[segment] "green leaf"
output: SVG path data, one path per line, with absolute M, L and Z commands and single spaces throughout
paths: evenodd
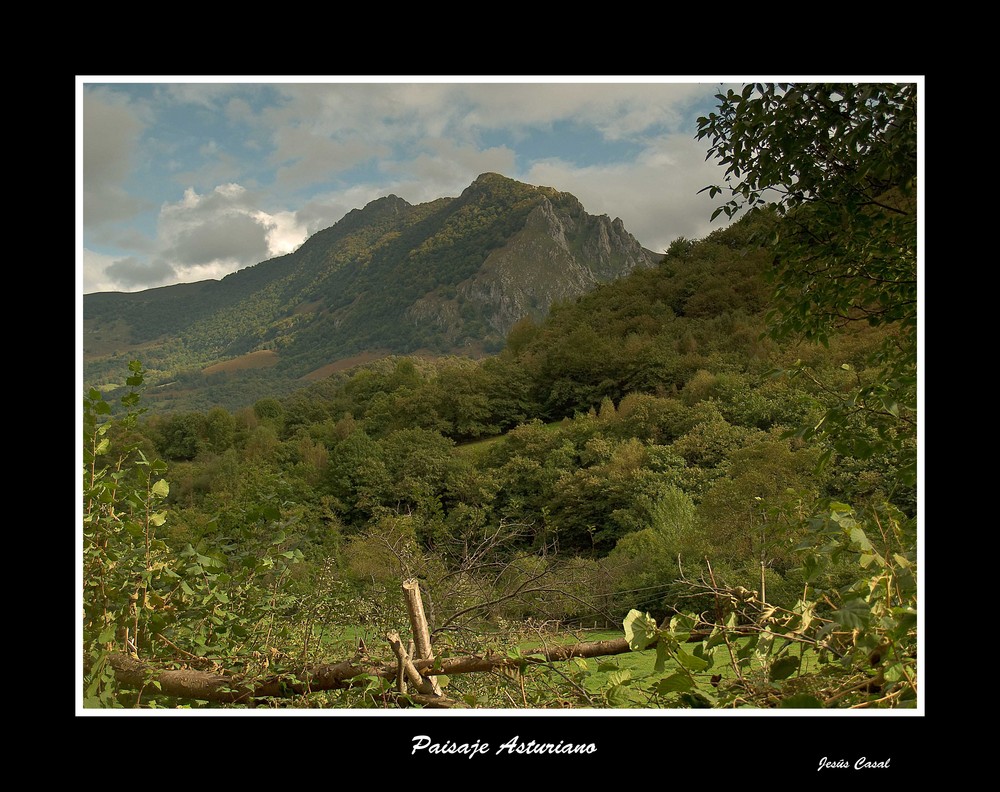
M 883 397 L 882 402 L 886 410 L 892 415 L 897 418 L 899 417 L 899 406 L 897 402 L 890 398 Z
M 883 677 L 886 682 L 897 682 L 905 678 L 901 664 L 895 663 L 885 669 L 883 673 Z
M 648 613 L 644 614 L 632 608 L 624 619 L 623 624 L 625 636 L 629 643 L 630 649 L 634 651 L 639 651 L 643 650 L 653 643 L 657 637 L 657 624 Z
M 656 692 L 661 695 L 673 692 L 680 692 L 689 690 L 695 685 L 687 674 L 676 673 L 659 681 L 656 685 Z
M 713 694 L 702 688 L 697 688 L 681 694 L 681 700 L 689 706 L 693 708 L 711 708 L 717 705 L 717 699 Z
M 670 656 L 668 647 L 665 642 L 661 641 L 657 643 L 656 650 L 656 657 L 654 665 L 654 670 L 657 672 L 661 672 L 664 670 L 666 661 Z
M 790 676 L 798 670 L 800 665 L 800 658 L 792 656 L 785 656 L 772 664 L 769 674 L 769 678 L 773 681 L 785 679 Z
M 773 648 L 774 635 L 768 632 L 761 633 L 757 641 L 756 652 L 760 657 L 769 657 Z
M 872 546 L 864 531 L 858 527 L 854 527 L 849 532 L 850 540 L 856 547 L 858 549 L 862 551 L 871 550 Z
M 896 617 L 899 628 L 903 632 L 913 629 L 917 626 L 917 610 L 907 607 L 905 608 L 896 608 L 892 609 L 892 613 Z
M 801 693 L 782 699 L 779 708 L 823 708 L 822 702 L 814 696 L 809 694 Z
M 819 558 L 814 553 L 810 553 L 804 556 L 801 571 L 802 576 L 805 582 L 812 582 L 818 577 L 822 570 Z
M 610 706 L 615 707 L 627 707 L 632 703 L 626 688 L 620 685 L 615 685 L 606 691 L 605 696 Z
M 700 671 L 708 668 L 708 662 L 701 658 L 696 657 L 686 652 L 682 649 L 679 649 L 676 654 L 676 658 L 681 665 L 692 671 Z
M 623 685 L 631 680 L 631 671 L 627 669 L 622 669 L 609 674 L 608 677 L 608 684 L 613 685 Z
M 693 629 L 697 622 L 697 618 L 691 614 L 682 613 L 672 617 L 670 621 L 670 631 L 673 633 L 689 633 Z
M 862 629 L 871 622 L 871 612 L 868 603 L 861 599 L 855 598 L 844 603 L 842 607 L 830 615 L 833 621 L 847 629 Z
M 712 667 L 714 663 L 714 649 L 706 649 L 705 644 L 701 643 L 696 645 L 692 655 L 706 662 L 706 670 Z
M 725 632 L 716 626 L 712 631 L 708 638 L 703 643 L 705 650 L 710 650 L 726 642 L 726 636 Z
M 165 498 L 169 493 L 169 485 L 167 481 L 163 479 L 159 479 L 152 487 L 152 493 L 161 498 Z
M 745 660 L 753 654 L 757 646 L 759 639 L 759 634 L 755 634 L 741 647 L 737 649 L 737 658 L 741 660 Z

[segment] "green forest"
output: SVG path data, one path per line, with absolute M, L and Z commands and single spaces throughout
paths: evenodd
M 733 223 L 700 240 L 676 239 L 656 268 L 640 270 L 512 327 L 501 350 L 485 358 L 389 356 L 289 392 L 262 395 L 250 407 L 168 412 L 146 408 L 144 361 L 123 366 L 124 396 L 84 385 L 82 500 L 83 707 L 90 708 L 860 708 L 915 708 L 918 702 L 917 609 L 917 94 L 915 85 L 760 85 L 724 93 L 696 131 L 725 169 L 726 181 L 706 188 Z M 414 591 L 427 627 L 429 650 L 415 630 Z

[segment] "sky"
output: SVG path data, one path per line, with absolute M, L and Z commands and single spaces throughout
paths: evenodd
M 216 278 L 296 249 L 305 239 L 376 199 L 393 193 L 412 204 L 458 195 L 482 173 L 495 172 L 516 180 L 573 193 L 589 214 L 622 218 L 625 228 L 645 247 L 661 253 L 677 238 L 700 239 L 723 225 L 724 217 L 710 221 L 715 202 L 699 189 L 722 181 L 721 167 L 706 158 L 708 142 L 696 140 L 697 118 L 715 108 L 714 94 L 733 85 L 711 77 L 536 77 L 444 78 L 396 77 L 77 77 L 77 274 L 80 293 L 136 290 Z

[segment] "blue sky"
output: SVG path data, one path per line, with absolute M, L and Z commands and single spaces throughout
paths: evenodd
M 394 193 L 413 204 L 459 194 L 481 173 L 492 171 L 530 184 L 550 186 L 576 195 L 590 214 L 618 217 L 641 244 L 660 253 L 679 235 L 697 240 L 722 225 L 708 222 L 715 203 L 698 190 L 722 179 L 718 165 L 705 159 L 707 144 L 695 140 L 696 119 L 715 107 L 714 95 L 725 82 L 715 78 L 543 78 L 352 78 L 184 77 L 143 78 L 82 76 L 78 78 L 78 283 L 82 292 L 127 291 L 213 278 L 294 250 L 309 236 L 377 198 Z

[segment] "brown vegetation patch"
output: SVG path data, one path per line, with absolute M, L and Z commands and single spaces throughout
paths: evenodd
M 311 381 L 317 381 L 330 376 L 335 373 L 347 370 L 355 366 L 374 361 L 390 355 L 389 350 L 380 350 L 378 351 L 365 352 L 357 355 L 336 360 L 302 376 L 300 380 Z
M 300 314 L 313 313 L 319 310 L 323 304 L 323 300 L 313 300 L 315 301 L 305 302 L 300 304 L 293 309 L 293 314 Z
M 131 329 L 127 322 L 120 319 L 110 322 L 101 320 L 85 319 L 83 323 L 83 349 L 84 359 L 88 361 L 114 354 L 127 354 L 135 350 L 142 349 L 146 344 L 132 344 L 131 339 Z
M 259 350 L 225 361 L 209 366 L 202 370 L 202 374 L 210 375 L 222 372 L 230 372 L 240 370 L 272 367 L 278 363 L 279 357 L 277 353 L 271 350 Z

